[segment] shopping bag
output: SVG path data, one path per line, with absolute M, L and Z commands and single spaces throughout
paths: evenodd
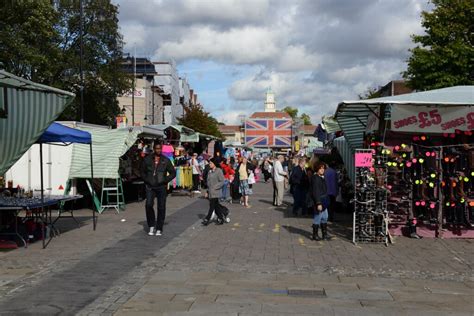
M 248 182 L 249 186 L 250 184 L 254 184 L 256 183 L 255 176 L 253 172 L 250 172 L 250 174 L 248 178 Z

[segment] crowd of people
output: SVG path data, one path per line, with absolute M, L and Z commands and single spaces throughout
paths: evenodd
M 260 180 L 260 175 L 263 175 L 262 182 L 267 183 L 271 181 L 273 188 L 273 203 L 274 207 L 291 206 L 284 203 L 284 194 L 289 190 L 293 197 L 292 216 L 306 216 L 312 216 L 312 240 L 330 240 L 327 229 L 327 221 L 334 221 L 337 205 L 340 198 L 339 181 L 339 176 L 332 161 L 327 164 L 314 157 L 296 156 L 292 157 L 281 155 L 274 157 L 260 157 L 256 159 L 250 155 L 242 155 L 237 158 L 233 157 L 222 157 L 218 152 L 212 159 L 201 159 L 194 153 L 188 161 L 189 166 L 192 167 L 193 181 L 192 193 L 200 193 L 205 190 L 204 197 L 209 200 L 209 209 L 201 224 L 208 226 L 213 220 L 219 225 L 230 222 L 229 211 L 224 202 L 239 203 L 246 208 L 251 208 L 250 197 L 253 192 L 253 185 Z M 144 159 L 141 171 L 143 180 L 145 181 L 147 194 L 146 207 L 147 222 L 149 227 L 149 235 L 161 236 L 166 212 L 166 184 L 174 178 L 175 173 L 169 160 L 161 154 L 161 144 L 154 144 L 154 154 L 148 156 Z M 158 215 L 155 217 L 154 204 L 156 197 Z M 321 229 L 321 238 L 318 234 Z

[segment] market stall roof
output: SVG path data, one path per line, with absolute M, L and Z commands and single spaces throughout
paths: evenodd
M 203 138 L 205 138 L 209 140 L 216 140 L 219 138 L 215 136 L 202 133 L 197 133 L 198 135 L 198 137 Z
M 90 132 L 83 131 L 65 126 L 59 123 L 53 122 L 46 130 L 37 141 L 36 143 L 75 143 L 90 144 L 92 140 Z
M 94 176 L 97 178 L 115 179 L 119 177 L 119 160 L 135 142 L 139 134 L 139 130 L 129 129 L 108 129 L 86 128 L 81 129 L 91 133 L 92 137 L 93 162 L 94 168 Z M 73 148 L 69 178 L 90 178 L 90 150 L 89 146 L 82 144 L 74 144 Z
M 126 129 L 136 131 L 139 133 L 139 137 L 146 137 L 153 138 L 162 137 L 165 135 L 163 129 L 156 128 L 153 126 L 136 126 L 134 127 L 130 127 L 120 128 L 122 129 Z
M 323 116 L 322 119 L 322 124 L 327 133 L 334 133 L 340 131 L 341 131 L 341 129 L 337 121 L 334 117 L 335 116 Z
M 154 125 L 148 125 L 148 127 L 163 131 L 167 129 L 168 128 L 172 128 L 180 133 L 180 141 L 183 142 L 199 142 L 199 135 L 192 129 L 182 125 L 173 125 L 161 124 L 158 124 Z
M 0 70 L 0 151 L 1 155 L 0 166 L 0 174 L 4 173 L 31 147 L 47 128 L 64 110 L 72 101 L 75 95 L 72 93 L 36 83 L 13 75 L 7 72 Z
M 344 133 L 347 141 L 352 149 L 362 148 L 363 142 L 363 138 L 369 115 L 372 114 L 379 116 L 378 112 L 381 105 L 397 106 L 398 105 L 442 105 L 447 106 L 474 105 L 474 86 L 456 86 L 452 87 L 439 89 L 387 97 L 377 98 L 364 100 L 346 101 L 339 103 L 335 117 Z M 380 114 L 386 116 L 390 114 L 389 109 L 385 113 Z

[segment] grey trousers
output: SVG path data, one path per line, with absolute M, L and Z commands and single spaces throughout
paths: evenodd
M 282 205 L 284 196 L 284 181 L 275 181 L 277 194 L 276 195 L 276 205 L 278 206 Z

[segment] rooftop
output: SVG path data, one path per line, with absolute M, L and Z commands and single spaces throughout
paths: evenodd
M 249 117 L 252 118 L 267 118 L 286 119 L 291 119 L 291 117 L 288 113 L 284 112 L 255 112 Z

